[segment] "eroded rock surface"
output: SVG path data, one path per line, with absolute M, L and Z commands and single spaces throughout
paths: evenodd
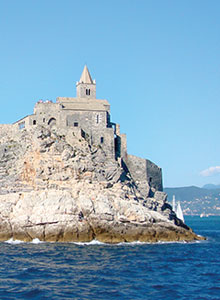
M 6 240 L 11 238 L 29 241 L 35 238 L 45 241 L 90 241 L 94 239 L 105 242 L 115 243 L 125 241 L 146 241 L 153 242 L 161 240 L 170 241 L 201 239 L 195 233 L 178 219 L 166 201 L 166 194 L 156 190 L 147 182 L 136 182 L 127 169 L 115 159 L 107 157 L 101 146 L 90 146 L 85 139 L 75 136 L 73 132 L 52 131 L 37 125 L 32 131 L 21 130 L 18 134 L 2 134 L 0 144 L 0 240 Z

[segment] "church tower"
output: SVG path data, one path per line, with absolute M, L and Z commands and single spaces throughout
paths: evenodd
M 85 65 L 79 82 L 76 83 L 77 94 L 77 98 L 89 98 L 96 99 L 96 84 L 95 80 L 92 80 L 91 76 L 88 69 L 86 65 Z

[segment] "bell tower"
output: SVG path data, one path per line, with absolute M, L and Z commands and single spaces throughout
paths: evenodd
M 96 99 L 96 84 L 95 80 L 92 80 L 91 76 L 88 69 L 86 65 L 85 65 L 79 82 L 76 83 L 77 97 L 78 98 L 87 98 Z

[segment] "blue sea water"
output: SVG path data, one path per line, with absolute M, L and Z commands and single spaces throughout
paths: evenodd
M 0 244 L 0 300 L 21 299 L 106 299 L 170 299 L 220 299 L 220 217 L 201 218 L 197 217 L 186 217 L 186 223 L 193 228 L 196 233 L 207 237 L 207 241 L 190 243 L 169 243 L 143 244 L 137 243 L 113 245 L 99 244 L 94 242 L 89 244 L 59 243 L 40 243 L 36 240 L 32 243 L 5 242 Z

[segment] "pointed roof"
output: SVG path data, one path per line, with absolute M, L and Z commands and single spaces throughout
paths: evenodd
M 90 74 L 88 69 L 86 65 L 85 66 L 82 73 L 79 83 L 82 83 L 93 84 L 93 81 Z

